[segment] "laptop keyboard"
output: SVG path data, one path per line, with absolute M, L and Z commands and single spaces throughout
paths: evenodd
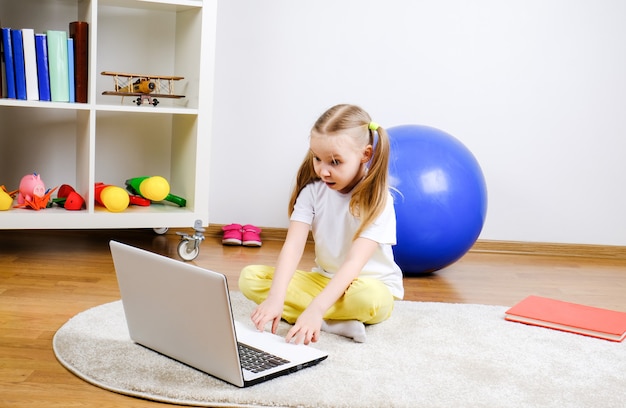
M 257 373 L 282 365 L 290 362 L 289 361 L 274 355 L 240 343 L 238 343 L 241 363 L 243 368 L 252 372 Z

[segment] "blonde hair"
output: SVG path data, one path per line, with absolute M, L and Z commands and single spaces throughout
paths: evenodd
M 372 121 L 368 113 L 358 106 L 345 104 L 340 104 L 332 107 L 322 114 L 314 124 L 312 131 L 330 136 L 349 129 L 363 128 L 363 132 L 359 132 L 359 142 L 363 146 L 372 145 L 373 153 L 364 179 L 353 189 L 350 204 L 350 213 L 361 220 L 361 224 L 355 233 L 354 240 L 381 214 L 385 207 L 388 194 L 389 139 L 386 130 L 379 125 L 371 126 Z M 320 179 L 315 172 L 313 162 L 313 154 L 308 152 L 297 173 L 295 186 L 292 192 L 289 204 L 289 216 L 291 216 L 298 196 L 306 185 Z M 379 134 L 376 141 L 375 133 Z M 369 127 L 377 129 L 373 130 Z

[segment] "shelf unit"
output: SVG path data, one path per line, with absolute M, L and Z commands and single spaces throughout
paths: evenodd
M 69 184 L 86 200 L 86 210 L 69 211 L 57 206 L 37 211 L 30 209 L 12 209 L 0 212 L 0 229 L 89 229 L 112 228 L 164 228 L 193 226 L 197 219 L 208 226 L 208 192 L 216 13 L 216 0 L 62 0 L 0 0 L 0 23 L 3 27 L 32 28 L 39 34 L 49 29 L 68 31 L 71 21 L 89 22 L 89 80 L 88 103 L 65 103 L 0 99 L 0 182 L 10 190 L 17 189 L 22 176 L 35 172 L 40 174 L 47 188 Z M 127 178 L 156 175 L 164 177 L 169 181 L 171 193 L 186 199 L 187 205 L 181 208 L 169 202 L 153 203 L 149 207 L 130 206 L 123 212 L 112 213 L 94 203 L 94 184 L 98 182 L 123 187 Z M 183 80 L 175 82 L 176 93 L 185 95 L 184 99 L 159 99 L 159 106 L 136 105 L 131 98 L 102 95 L 102 91 L 113 90 L 112 78 L 101 75 L 104 70 L 155 75 L 183 75 Z

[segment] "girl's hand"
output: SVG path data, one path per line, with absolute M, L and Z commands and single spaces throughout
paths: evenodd
M 266 323 L 272 321 L 271 332 L 275 334 L 282 315 L 284 301 L 268 295 L 268 298 L 256 307 L 251 315 L 251 319 L 258 331 L 264 331 Z
M 300 315 L 294 325 L 287 334 L 286 339 L 287 343 L 293 340 L 295 344 L 300 344 L 302 341 L 306 346 L 311 342 L 317 342 L 319 339 L 321 329 L 323 314 L 315 310 L 313 310 L 309 307 Z

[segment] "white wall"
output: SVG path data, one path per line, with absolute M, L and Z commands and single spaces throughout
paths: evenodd
M 220 224 L 235 222 L 271 227 L 287 227 L 286 205 L 295 172 L 308 146 L 308 131 L 319 114 L 333 104 L 345 102 L 362 105 L 380 125 L 423 124 L 437 127 L 459 138 L 477 156 L 486 178 L 489 192 L 489 209 L 481 239 L 593 244 L 626 245 L 626 165 L 623 159 L 626 145 L 626 3 L 622 0 L 538 0 L 516 1 L 494 0 L 327 0 L 305 1 L 283 0 L 231 0 L 219 2 L 215 106 L 210 193 L 210 222 Z

